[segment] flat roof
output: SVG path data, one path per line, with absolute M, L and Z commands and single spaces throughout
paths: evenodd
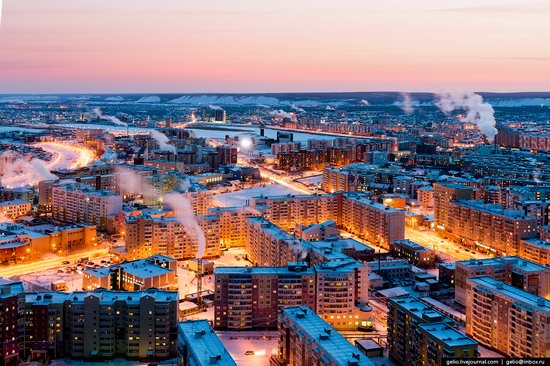
M 455 262 L 458 264 L 469 267 L 480 267 L 498 265 L 509 265 L 516 269 L 526 272 L 530 272 L 549 271 L 550 273 L 550 268 L 543 266 L 538 264 L 516 256 L 507 256 L 503 257 L 480 259 L 473 259 Z
M 281 311 L 282 316 L 290 319 L 298 326 L 297 333 L 304 335 L 315 343 L 312 347 L 322 349 L 329 359 L 329 364 L 337 366 L 350 366 L 350 361 L 361 366 L 374 366 L 367 356 L 363 354 L 325 321 L 309 308 L 305 306 L 285 307 Z
M 527 292 L 487 276 L 481 277 L 469 278 L 468 281 L 476 285 L 484 287 L 496 293 L 499 293 L 517 302 L 535 309 L 546 312 L 550 317 L 550 300 L 547 300 L 541 297 Z
M 178 337 L 182 339 L 190 354 L 192 354 L 195 362 L 193 365 L 202 366 L 210 365 L 225 366 L 237 366 L 235 362 L 214 331 L 212 329 L 208 321 L 204 320 L 191 320 L 178 323 Z
M 121 268 L 127 273 L 142 278 L 148 278 L 174 272 L 170 269 L 156 264 L 151 260 L 157 259 L 160 260 L 173 260 L 171 257 L 153 257 L 131 261 L 95 269 L 88 269 L 82 272 L 91 274 L 100 277 L 108 276 L 114 269 Z
M 304 265 L 305 269 L 300 271 L 294 271 L 286 267 L 265 267 L 261 266 L 257 267 L 252 267 L 248 266 L 244 267 L 216 267 L 213 272 L 217 275 L 305 275 L 313 275 L 313 271 L 311 267 L 307 267 L 307 265 Z
M 464 334 L 444 323 L 426 323 L 419 325 L 419 328 L 446 345 L 450 347 L 456 347 L 477 346 L 478 343 Z

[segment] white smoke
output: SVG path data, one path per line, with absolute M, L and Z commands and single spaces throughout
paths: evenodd
M 212 104 L 208 106 L 209 109 L 214 110 L 223 110 L 222 108 L 216 105 L 212 105 Z
M 397 105 L 408 115 L 411 115 L 414 111 L 413 102 L 411 97 L 410 94 L 406 93 L 401 93 L 402 100 L 403 101 Z
M 361 105 L 365 106 L 369 106 L 371 104 L 367 101 L 369 100 L 363 99 L 361 99 L 360 102 Z
M 36 158 L 30 159 L 20 156 L 8 151 L 2 154 L 2 160 L 5 160 L 6 162 L 3 168 L 3 175 L 0 180 L 2 186 L 8 188 L 18 188 L 34 186 L 38 184 L 39 182 L 47 180 L 56 180 L 59 178 L 50 172 L 45 161 Z
M 94 108 L 92 111 L 97 117 L 103 120 L 107 120 L 110 121 L 115 124 L 118 125 L 127 127 L 128 125 L 124 122 L 123 122 L 116 117 L 103 114 L 100 108 Z
M 115 170 L 117 186 L 120 194 L 135 195 L 142 195 L 144 204 L 156 204 L 160 197 L 159 192 L 149 181 L 146 177 L 139 174 L 134 170 L 124 167 L 117 166 Z
M 291 104 L 290 108 L 297 112 L 301 113 L 305 113 L 306 111 L 302 108 L 294 104 Z
M 169 144 L 169 139 L 166 135 L 159 131 L 155 130 L 151 130 L 150 132 L 150 136 L 157 142 L 161 151 L 166 151 L 171 152 L 174 154 L 178 153 L 177 152 L 176 148 L 172 145 Z
M 184 192 L 183 194 L 177 193 L 169 193 L 164 195 L 164 201 L 174 212 L 176 216 L 176 220 L 183 226 L 189 236 L 197 240 L 198 244 L 198 248 L 196 258 L 202 258 L 206 250 L 206 238 L 204 232 L 197 219 L 193 211 L 192 203 L 186 195 L 190 184 L 186 179 L 180 187 Z
M 298 261 L 303 261 L 307 258 L 308 252 L 308 250 L 303 247 L 302 244 L 302 240 L 300 239 L 295 239 L 293 245 L 293 250 L 296 255 L 298 259 Z
M 440 93 L 436 102 L 441 111 L 447 114 L 455 110 L 464 110 L 467 114 L 462 120 L 466 122 L 475 123 L 481 132 L 486 136 L 488 141 L 492 143 L 497 133 L 496 124 L 493 107 L 488 103 L 483 101 L 482 96 L 469 92 L 456 92 L 452 93 Z
M 274 110 L 269 112 L 269 115 L 273 117 L 280 118 L 288 118 L 292 119 L 294 116 L 294 114 L 292 113 L 286 112 L 283 110 Z
M 333 106 L 329 105 L 328 105 L 324 108 L 328 111 L 335 111 L 335 108 Z

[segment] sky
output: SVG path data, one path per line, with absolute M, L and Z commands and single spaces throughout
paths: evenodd
M 550 0 L 209 0 L 0 0 L 3 5 L 0 29 L 0 93 L 94 93 L 277 92 L 306 91 L 435 91 L 460 90 L 485 91 L 550 91 Z

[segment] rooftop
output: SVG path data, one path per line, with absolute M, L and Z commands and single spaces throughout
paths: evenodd
M 282 309 L 280 316 L 290 319 L 297 327 L 296 332 L 300 335 L 304 336 L 311 342 L 315 342 L 315 346 L 318 346 L 329 359 L 329 364 L 336 366 L 348 366 L 352 365 L 363 366 L 375 366 L 369 359 L 350 343 L 338 332 L 316 314 L 310 308 L 303 306 L 296 307 L 287 307 Z
M 523 272 L 529 272 L 550 271 L 550 269 L 546 267 L 530 261 L 521 258 L 516 256 L 507 256 L 503 257 L 492 258 L 482 259 L 473 259 L 462 261 L 455 262 L 457 264 L 469 267 L 480 267 L 500 265 L 506 265 L 513 266 L 514 269 L 519 270 Z
M 153 261 L 172 261 L 173 259 L 168 257 L 156 254 L 156 255 L 148 258 L 131 261 L 95 269 L 88 269 L 83 272 L 99 277 L 108 276 L 111 272 L 120 268 L 125 272 L 134 276 L 142 278 L 147 278 L 167 274 L 173 272 L 172 270 L 157 264 Z
M 487 276 L 481 277 L 469 278 L 468 281 L 477 286 L 481 286 L 489 290 L 503 295 L 521 304 L 546 312 L 550 315 L 550 300 L 547 300 L 541 297 L 527 292 Z
M 457 330 L 444 323 L 431 323 L 427 324 L 422 324 L 418 327 L 434 338 L 440 341 L 449 347 L 461 347 L 474 346 L 478 344 L 477 342 L 472 339 L 461 333 Z
M 211 327 L 207 320 L 191 320 L 180 322 L 178 326 L 178 336 L 183 342 L 196 363 L 190 363 L 197 366 L 215 365 L 222 366 L 236 366 L 235 362 Z

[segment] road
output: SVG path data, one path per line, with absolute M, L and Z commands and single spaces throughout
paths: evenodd
M 47 162 L 47 166 L 50 170 L 67 169 L 75 169 L 86 166 L 95 160 L 96 157 L 94 151 L 86 147 L 65 142 L 42 142 L 34 145 L 53 155 L 52 159 Z
M 102 248 L 65 256 L 53 259 L 47 259 L 29 263 L 23 263 L 13 264 L 8 266 L 0 267 L 0 277 L 5 277 L 5 278 L 14 276 L 40 272 L 46 270 L 63 266 L 63 261 L 68 261 L 73 262 L 78 260 L 83 257 L 95 258 L 108 255 L 108 248 Z
M 452 242 L 439 237 L 432 231 L 422 231 L 406 227 L 405 232 L 405 238 L 432 249 L 437 252 L 442 253 L 447 257 L 449 261 L 466 260 L 473 258 L 478 259 L 488 258 L 488 256 L 478 253 L 469 252 Z

